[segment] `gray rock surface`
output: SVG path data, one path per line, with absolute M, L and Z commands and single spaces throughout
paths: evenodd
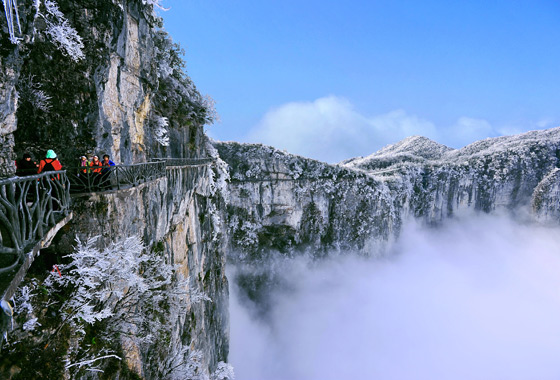
M 258 257 L 271 249 L 287 254 L 295 250 L 305 250 L 311 246 L 314 252 L 333 248 L 341 250 L 354 249 L 371 253 L 378 244 L 388 241 L 397 235 L 404 221 L 412 217 L 428 224 L 439 224 L 445 219 L 464 212 L 490 212 L 498 210 L 517 213 L 527 209 L 533 219 L 558 220 L 558 168 L 560 164 L 560 127 L 551 130 L 529 132 L 519 135 L 482 140 L 458 150 L 449 148 L 422 137 L 412 137 L 387 147 L 367 157 L 348 160 L 338 165 L 330 165 L 290 154 L 266 146 L 234 143 L 215 143 L 220 155 L 229 165 L 231 180 L 229 187 L 228 221 L 233 249 L 239 251 L 241 256 Z
M 221 233 L 219 207 L 221 200 L 214 181 L 216 167 L 208 165 L 197 167 L 176 167 L 167 169 L 166 177 L 126 190 L 75 199 L 73 208 L 75 216 L 68 227 L 66 234 L 59 234 L 56 248 L 59 253 L 71 252 L 73 239 L 77 236 L 83 239 L 97 235 L 102 236 L 99 241 L 100 248 L 130 236 L 139 235 L 150 249 L 159 251 L 178 267 L 179 276 L 189 279 L 189 290 L 180 303 L 181 307 L 170 306 L 164 316 L 174 322 L 175 329 L 170 332 L 171 339 L 166 346 L 156 341 L 154 346 L 145 351 L 140 350 L 134 339 L 128 340 L 125 352 L 128 366 L 149 379 L 163 378 L 164 361 L 154 360 L 160 357 L 173 357 L 186 347 L 202 352 L 201 367 L 209 374 L 213 372 L 220 361 L 227 362 L 229 345 L 228 330 L 228 283 L 225 273 L 225 248 Z M 198 291 L 207 295 L 212 301 L 191 302 L 190 295 Z M 186 313 L 182 310 L 186 304 Z
M 37 10 L 32 0 L 19 0 L 18 4 L 22 33 L 18 31 L 19 45 L 12 44 L 8 38 L 6 19 L 0 15 L 0 176 L 13 176 L 15 169 L 12 160 L 28 151 L 38 159 L 43 157 L 47 149 L 54 149 L 65 167 L 74 165 L 82 154 L 108 154 L 118 164 L 132 164 L 162 157 L 204 157 L 208 154 L 203 126 L 212 119 L 212 110 L 184 71 L 180 49 L 163 30 L 149 3 L 135 0 L 56 0 L 59 10 L 82 39 L 84 59 L 73 60 L 46 33 L 47 25 L 37 11 L 47 14 L 44 1 Z M 73 250 L 75 236 L 85 239 L 100 234 L 99 248 L 138 234 L 150 250 L 157 251 L 178 266 L 179 276 L 189 279 L 187 293 L 182 301 L 186 309 L 170 306 L 164 317 L 175 326 L 168 340 L 158 341 L 146 350 L 141 350 L 135 337 L 123 340 L 120 345 L 127 364 L 113 369 L 114 378 L 136 378 L 131 373 L 150 379 L 165 378 L 164 361 L 184 352 L 200 351 L 200 377 L 209 376 L 221 361 L 226 362 L 228 353 L 228 287 L 225 271 L 224 239 L 221 234 L 221 197 L 214 179 L 220 177 L 216 166 L 203 166 L 196 168 L 168 168 L 166 177 L 126 190 L 72 199 L 74 218 L 57 237 L 51 251 L 58 257 Z M 31 357 L 15 354 L 0 366 L 0 376 L 17 374 L 30 359 L 38 363 L 48 362 L 51 352 Z M 68 337 L 52 355 L 62 358 L 68 346 L 77 348 L 71 331 Z M 199 292 L 205 294 L 211 301 L 191 302 L 190 296 Z M 98 378 L 92 371 L 87 378 Z M 44 103 L 37 102 L 39 96 L 43 96 Z M 57 379 L 69 374 L 57 373 Z

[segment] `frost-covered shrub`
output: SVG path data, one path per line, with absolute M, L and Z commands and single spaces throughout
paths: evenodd
M 212 375 L 211 380 L 233 380 L 235 379 L 233 367 L 230 364 L 222 362 L 219 362 L 217 368 L 213 374 Z
M 45 282 L 46 286 L 53 298 L 65 290 L 68 295 L 60 307 L 62 321 L 70 325 L 78 337 L 85 337 L 88 327 L 102 322 L 104 338 L 112 342 L 118 337 L 129 337 L 135 340 L 141 349 L 157 341 L 159 336 L 164 335 L 174 327 L 174 321 L 167 320 L 165 310 L 174 309 L 183 314 L 189 305 L 186 301 L 188 293 L 191 303 L 210 300 L 206 295 L 197 289 L 189 289 L 189 280 L 180 278 L 173 264 L 167 263 L 164 257 L 153 252 L 149 252 L 139 238 L 135 236 L 113 244 L 102 250 L 95 247 L 97 236 L 84 242 L 77 240 L 76 250 L 69 255 L 70 263 L 58 266 L 62 275 L 52 272 Z M 82 351 L 69 354 L 75 360 L 69 360 L 67 368 L 74 365 L 75 361 L 87 363 L 93 360 Z M 104 351 L 102 355 L 110 355 L 111 351 Z
M 163 380 L 181 380 L 185 379 L 194 380 L 234 380 L 235 378 L 233 367 L 229 363 L 219 362 L 217 368 L 210 376 L 210 378 L 203 372 L 201 367 L 202 357 L 202 352 L 198 351 L 199 350 L 191 351 L 187 346 L 183 350 L 166 362 L 166 369 L 163 375 Z
M 77 62 L 85 57 L 83 52 L 84 46 L 82 40 L 77 31 L 73 28 L 60 10 L 57 3 L 53 0 L 44 0 L 45 14 L 40 11 L 41 0 L 36 0 L 35 4 L 37 15 L 41 16 L 45 21 L 47 25 L 46 33 L 49 35 L 53 42 L 62 53 L 70 57 L 73 61 Z
M 163 146 L 169 146 L 169 140 L 168 129 L 169 123 L 168 118 L 156 115 L 155 118 L 155 138 L 158 143 Z
M 42 91 L 42 85 L 38 82 L 35 81 L 35 76 L 29 75 L 21 79 L 19 89 L 20 100 L 23 102 L 27 101 L 35 109 L 44 112 L 48 112 L 51 108 L 51 96 L 47 94 L 43 89 Z

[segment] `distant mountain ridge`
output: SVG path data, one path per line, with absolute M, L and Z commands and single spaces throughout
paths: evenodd
M 387 241 L 398 234 L 403 223 L 411 217 L 430 224 L 437 223 L 464 212 L 492 212 L 499 209 L 508 212 L 526 209 L 535 220 L 553 223 L 560 222 L 559 190 L 560 162 L 560 128 L 546 130 L 529 132 L 518 135 L 491 138 L 475 142 L 461 149 L 453 149 L 421 136 L 413 136 L 386 147 L 368 156 L 351 159 L 336 165 L 331 165 L 258 144 L 223 143 L 215 142 L 221 158 L 228 163 L 231 177 L 227 217 L 232 246 L 239 250 L 254 253 L 272 249 L 288 252 L 311 246 L 319 250 L 334 248 L 365 250 L 372 241 Z
M 524 150 L 529 145 L 560 142 L 560 126 L 554 129 L 531 131 L 518 135 L 489 138 L 477 141 L 459 149 L 454 149 L 422 136 L 414 136 L 408 137 L 396 143 L 387 146 L 369 156 L 352 158 L 341 162 L 342 165 L 352 168 L 367 170 L 374 170 L 380 167 L 385 168 L 392 163 L 411 162 L 446 161 L 450 162 L 476 156 L 489 155 L 502 151 Z

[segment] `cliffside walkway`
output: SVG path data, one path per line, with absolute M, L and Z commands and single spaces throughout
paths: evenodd
M 68 177 L 70 182 L 70 191 L 72 196 L 87 195 L 92 192 L 111 191 L 116 191 L 133 187 L 165 176 L 167 168 L 174 167 L 195 167 L 207 165 L 214 160 L 211 158 L 160 158 L 151 162 L 128 165 L 117 165 L 110 167 L 95 166 L 93 167 L 73 167 L 67 168 Z
M 208 165 L 213 162 L 213 158 L 162 158 L 151 162 L 129 165 L 117 165 L 110 167 L 67 167 L 63 171 L 48 172 L 26 177 L 16 177 L 0 180 L 0 300 L 8 300 L 12 297 L 40 250 L 49 246 L 56 233 L 72 219 L 71 198 L 100 192 L 124 190 L 166 176 L 166 169 L 180 167 L 199 167 Z

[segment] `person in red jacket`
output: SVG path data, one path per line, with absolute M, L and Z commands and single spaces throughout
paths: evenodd
M 92 180 L 92 190 L 95 191 L 100 190 L 100 186 L 102 177 L 101 173 L 102 169 L 102 164 L 97 155 L 93 155 L 93 159 L 90 163 L 91 172 Z
M 62 166 L 60 162 L 57 158 L 56 153 L 52 150 L 48 150 L 45 159 L 41 160 L 39 166 L 37 173 L 58 171 L 62 170 Z M 49 177 L 51 181 L 46 181 L 51 183 L 47 187 L 47 183 L 43 183 L 45 189 L 51 194 L 52 198 L 52 206 L 54 211 L 59 210 L 61 206 L 61 201 L 59 195 L 59 187 L 57 184 L 60 179 L 60 175 L 56 174 Z
M 39 167 L 37 172 L 38 174 L 43 172 L 54 171 L 62 170 L 62 166 L 60 162 L 57 158 L 57 157 L 56 153 L 52 150 L 48 150 L 46 156 L 46 158 L 40 161 Z

